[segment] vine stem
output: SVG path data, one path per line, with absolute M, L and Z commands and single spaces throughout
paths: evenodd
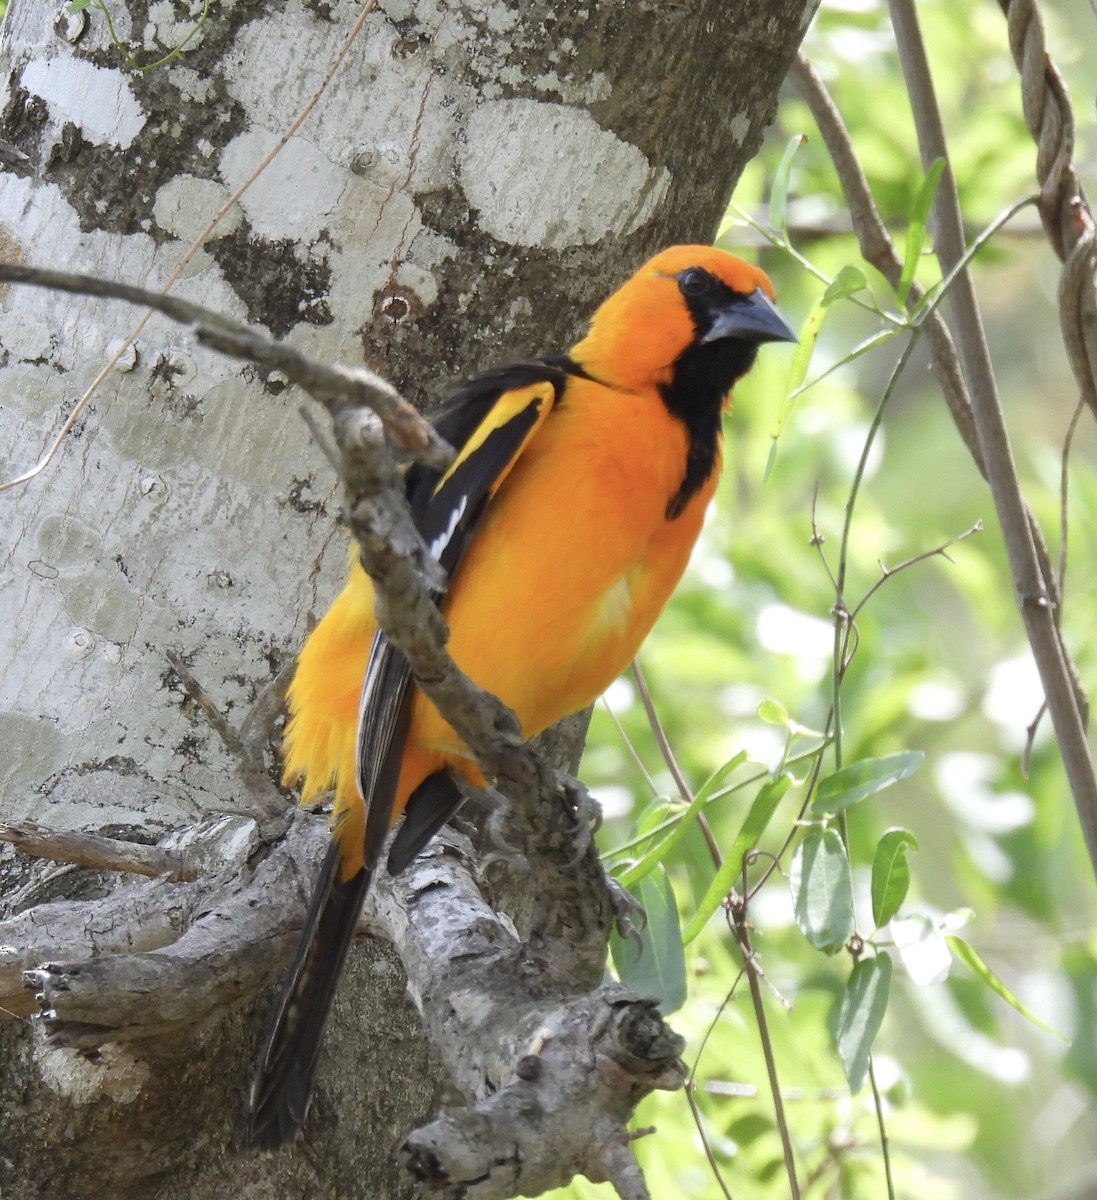
M 209 12 L 210 0 L 205 0 L 202 11 L 196 24 L 174 48 L 155 62 L 143 65 L 137 63 L 129 53 L 117 34 L 107 5 L 104 0 L 96 0 L 91 4 L 70 5 L 68 11 L 74 13 L 81 11 L 85 7 L 96 8 L 103 13 L 110 37 L 127 66 L 137 72 L 147 72 L 163 66 L 181 54 L 190 41 L 194 38 L 204 25 Z
M 957 345 L 970 394 L 976 431 L 1013 578 L 1014 591 L 1044 690 L 1067 779 L 1071 788 L 1092 867 L 1097 876 L 1097 782 L 1067 656 L 1056 620 L 1053 581 L 1044 578 L 1028 522 L 972 280 L 966 268 L 958 270 L 950 295 Z M 942 157 L 946 163 L 934 203 L 937 253 L 946 273 L 962 261 L 965 251 L 961 213 L 944 131 L 913 0 L 890 0 L 889 6 L 924 165 Z
M 873 1058 L 870 1053 L 868 1063 L 868 1076 L 874 1100 L 875 1111 L 878 1125 L 879 1137 L 887 1190 L 888 1200 L 895 1200 L 896 1195 L 895 1191 L 890 1153 L 890 1140 L 887 1130 L 882 1096 L 879 1090 L 876 1077 Z
M 764 1057 L 783 1153 L 791 1200 L 800 1200 L 800 1192 L 791 1138 L 778 1078 L 776 1062 L 759 984 L 759 972 L 755 962 L 746 916 L 746 902 L 741 900 L 732 904 L 730 913 L 734 935 L 744 958 L 744 965 Z M 746 891 L 744 879 L 744 896 Z

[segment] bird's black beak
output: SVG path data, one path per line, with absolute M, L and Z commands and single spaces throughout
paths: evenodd
M 699 341 L 706 343 L 725 338 L 737 338 L 748 342 L 759 343 L 775 341 L 798 342 L 798 337 L 773 303 L 759 287 L 750 296 L 736 298 L 733 303 L 722 306 L 714 312 L 711 326 Z

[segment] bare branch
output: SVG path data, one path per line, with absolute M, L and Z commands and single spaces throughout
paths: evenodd
M 463 1182 L 478 1179 L 477 1195 L 503 1197 L 565 1184 L 577 1171 L 613 1182 L 623 1197 L 645 1197 L 641 1176 L 628 1150 L 627 1124 L 636 1103 L 651 1090 L 682 1085 L 681 1039 L 664 1025 L 652 1002 L 613 984 L 579 995 L 544 955 L 536 953 L 486 901 L 467 839 L 446 830 L 402 876 L 380 879 L 367 902 L 364 921 L 387 935 L 398 949 L 433 1043 L 470 1104 L 410 1134 L 403 1150 L 409 1169 L 458 1195 Z M 114 894 L 105 900 L 44 905 L 0 925 L 0 940 L 24 947 L 0 949 L 0 1005 L 10 998 L 20 1005 L 18 978 L 38 991 L 46 1047 L 85 1048 L 165 1035 L 247 998 L 277 975 L 296 932 L 312 872 L 328 838 L 322 822 L 302 814 L 254 871 L 237 871 L 230 860 L 194 884 L 171 884 L 165 879 Z
M 195 883 L 175 883 L 164 877 L 141 887 L 122 888 L 97 901 L 59 901 L 37 906 L 0 923 L 0 1009 L 9 1012 L 29 1012 L 35 1007 L 23 982 L 23 973 L 44 963 L 78 956 L 90 960 L 103 956 L 137 954 L 164 946 L 180 936 L 190 919 L 201 888 Z
M 0 941 L 20 937 L 21 957 L 36 956 L 23 974 L 24 986 L 36 989 L 47 1046 L 92 1047 L 107 1041 L 126 1042 L 164 1034 L 195 1023 L 247 998 L 276 979 L 294 940 L 311 879 L 328 838 L 323 823 L 300 813 L 282 840 L 251 870 L 245 865 L 255 847 L 255 824 L 238 822 L 234 836 L 215 844 L 218 862 L 207 861 L 207 870 L 195 884 L 170 885 L 163 879 L 136 889 L 125 889 L 104 900 L 42 906 L 0 925 Z M 108 941 L 89 945 L 87 931 L 92 926 L 109 929 Z M 38 925 L 46 923 L 55 952 L 49 955 Z M 132 936 L 132 929 L 146 931 L 139 941 Z
M 20 283 L 72 293 L 121 300 L 153 309 L 194 330 L 199 341 L 228 356 L 252 362 L 266 370 L 279 370 L 330 410 L 338 402 L 369 408 L 379 416 L 391 443 L 426 464 L 442 468 L 452 459 L 452 451 L 423 418 L 388 382 L 367 369 L 330 366 L 308 356 L 279 341 L 267 337 L 230 318 L 179 297 L 93 276 L 10 263 L 0 263 L 0 281 Z
M 194 871 L 181 857 L 157 847 L 90 834 L 48 828 L 31 821 L 22 821 L 0 825 L 0 842 L 9 842 L 17 851 L 58 862 L 67 862 L 94 869 L 138 874 L 153 877 L 164 875 L 175 881 L 194 879 Z
M 461 839 L 446 833 L 402 875 L 378 890 L 375 911 L 401 954 L 414 995 L 421 996 L 429 1034 L 455 1081 L 474 1103 L 451 1112 L 408 1135 L 402 1151 L 410 1171 L 433 1188 L 456 1197 L 475 1179 L 478 1197 L 535 1194 L 568 1181 L 578 1170 L 592 1179 L 612 1181 L 622 1196 L 641 1198 L 646 1194 L 627 1144 L 626 1124 L 638 1099 L 652 1090 L 678 1088 L 683 1082 L 682 1040 L 664 1025 L 652 1002 L 612 983 L 583 996 L 552 982 L 551 964 L 535 956 L 484 901 L 462 858 Z
M 1060 750 L 1095 874 L 1097 870 L 1097 782 L 1075 689 L 1076 677 L 1061 639 L 1056 617 L 1052 575 L 1041 567 L 1015 469 L 1014 461 L 970 274 L 964 269 L 957 277 L 951 295 L 961 360 L 969 386 L 978 437 L 1013 576 L 1015 594 L 1045 691 Z M 964 256 L 962 221 L 943 128 L 912 0 L 891 0 L 890 5 L 901 61 L 911 99 L 924 163 L 944 158 L 946 164 L 934 204 L 938 254 L 944 270 L 949 273 Z

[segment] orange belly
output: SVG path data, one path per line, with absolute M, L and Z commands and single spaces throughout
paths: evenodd
M 686 432 L 656 397 L 617 392 L 585 380 L 571 380 L 566 396 L 525 450 L 485 512 L 441 607 L 451 630 L 449 648 L 456 662 L 477 684 L 499 696 L 516 714 L 526 737 L 592 702 L 628 665 L 682 574 L 716 481 L 718 469 L 673 522 L 666 521 L 665 507 L 683 479 Z M 337 815 L 361 805 L 355 785 L 355 737 L 359 692 L 375 624 L 372 585 L 356 561 L 345 588 L 304 646 L 289 697 L 293 719 L 286 732 L 286 779 L 303 778 L 302 801 L 335 786 Z M 483 779 L 463 744 L 422 693 L 416 696 L 392 818 L 395 822 L 411 792 L 430 774 L 449 763 L 478 784 Z

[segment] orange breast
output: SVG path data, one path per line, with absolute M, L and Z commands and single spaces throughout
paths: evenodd
M 497 694 L 515 711 L 528 737 L 592 701 L 628 665 L 682 574 L 715 482 L 715 475 L 673 523 L 665 520 L 666 503 L 682 482 L 687 435 L 656 394 L 641 396 L 613 391 L 589 381 L 577 380 L 514 468 L 478 528 L 443 607 L 449 623 L 453 657 L 479 685 Z M 424 697 L 415 709 L 414 741 L 450 760 L 463 755 L 463 747 Z
M 716 472 L 675 521 L 667 522 L 664 509 L 683 478 L 687 439 L 684 427 L 668 413 L 657 393 L 639 396 L 573 378 L 566 393 L 505 480 L 485 513 L 442 606 L 451 631 L 450 651 L 474 682 L 498 695 L 516 713 L 526 736 L 532 736 L 562 716 L 588 705 L 627 667 L 683 572 L 716 481 Z M 338 813 L 359 806 L 353 777 L 358 696 L 374 626 L 372 586 L 355 562 L 346 587 L 307 641 L 289 697 L 295 717 L 286 736 L 286 778 L 304 777 L 304 801 L 336 784 Z M 427 776 L 448 762 L 479 784 L 483 780 L 460 740 L 421 693 L 416 699 L 392 820 L 396 820 L 412 790 Z

